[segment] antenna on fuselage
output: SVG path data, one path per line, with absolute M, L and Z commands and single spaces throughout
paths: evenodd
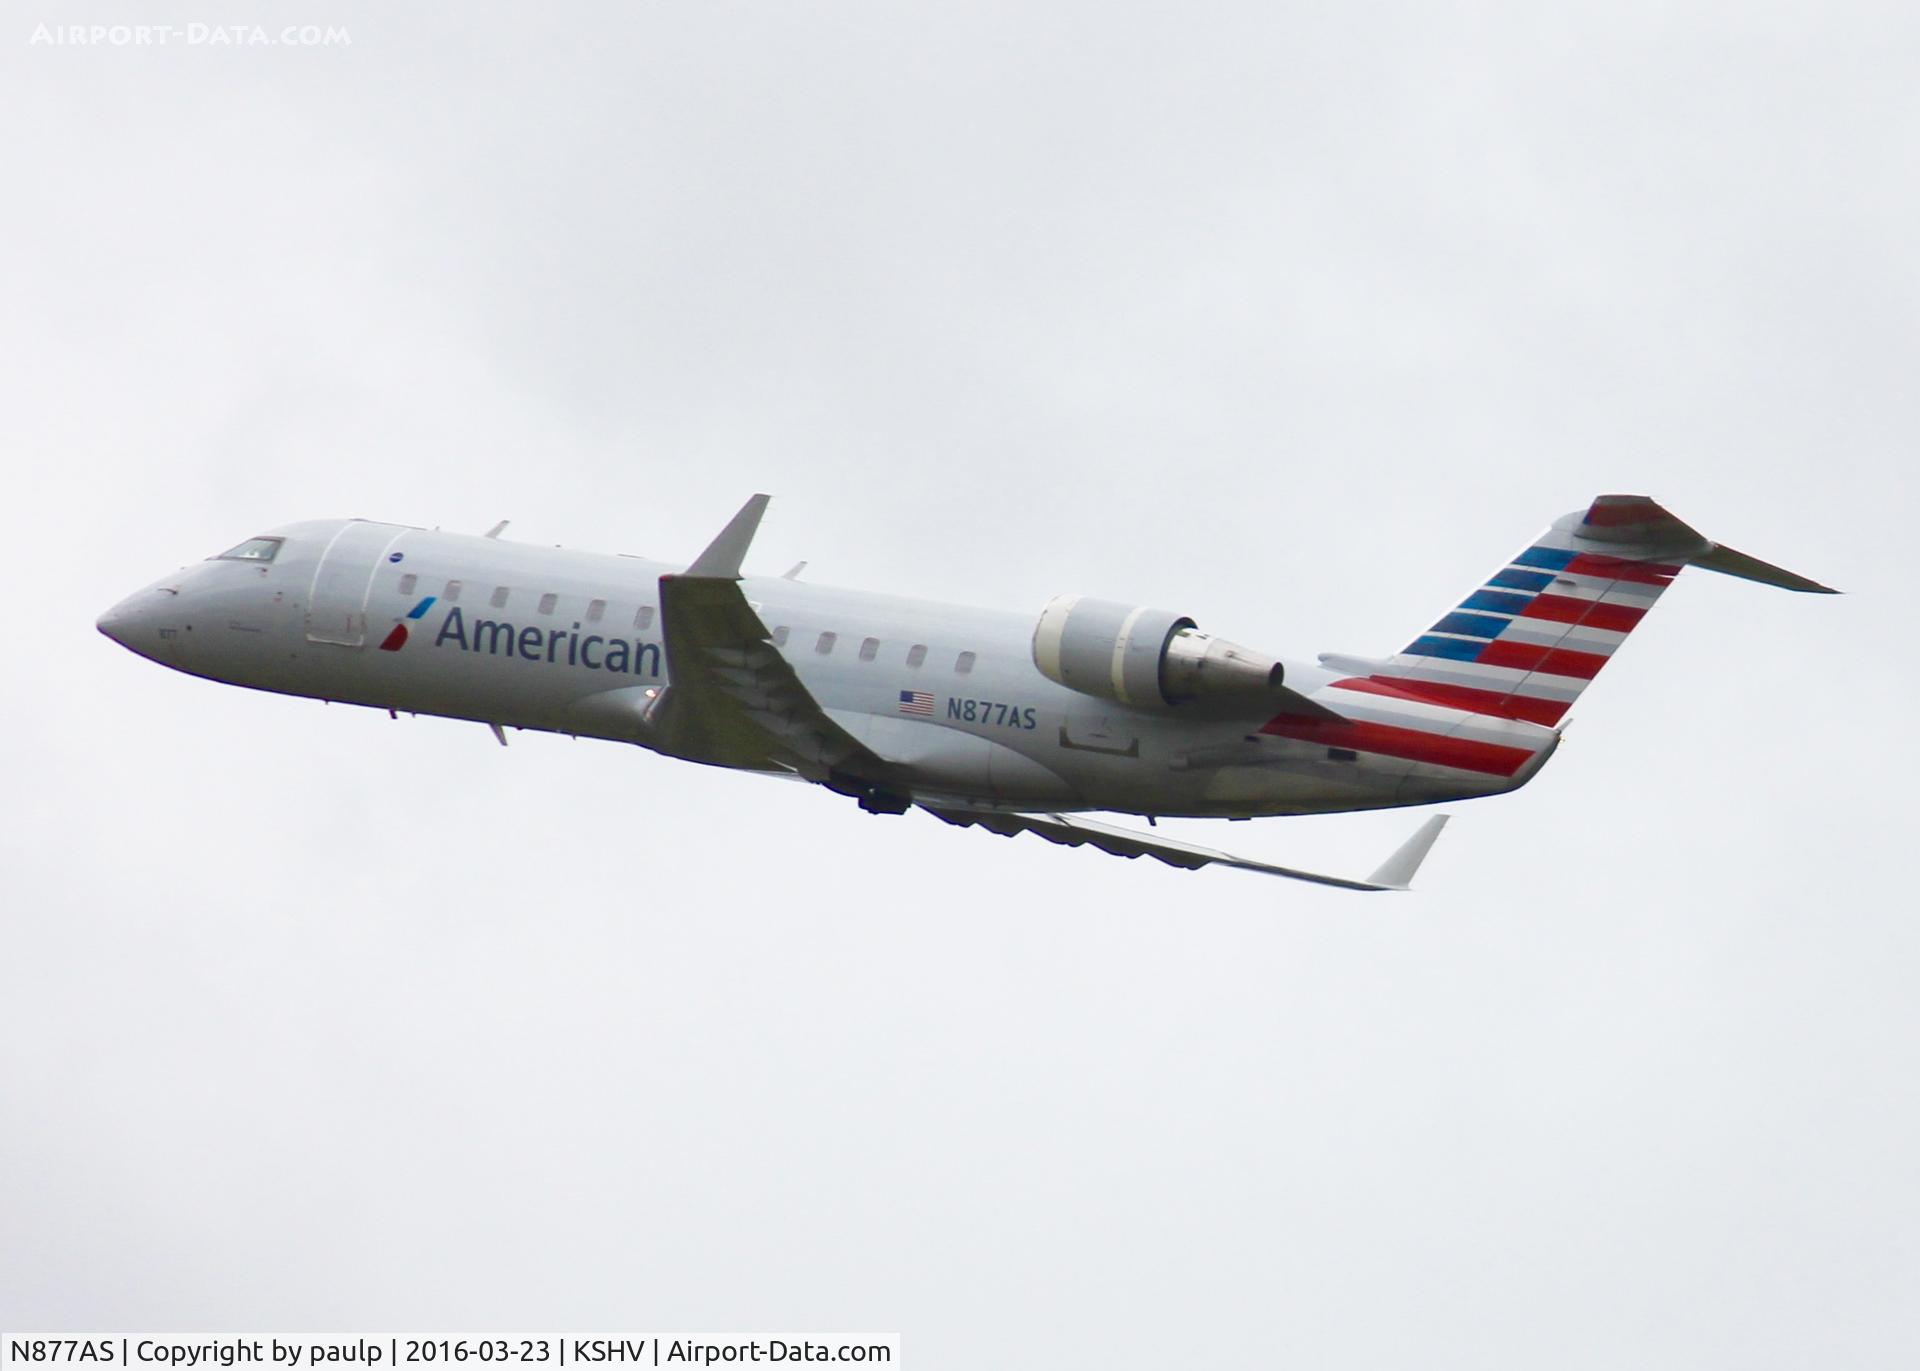
M 495 524 L 484 536 L 489 539 L 497 539 L 508 528 L 510 521 L 503 519 Z

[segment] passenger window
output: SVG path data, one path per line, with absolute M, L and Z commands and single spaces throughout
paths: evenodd
M 825 655 L 830 654 L 833 650 L 837 640 L 837 636 L 834 632 L 829 631 L 820 633 L 815 650 L 818 654 Z
M 399 593 L 403 595 L 409 595 L 413 593 L 417 585 L 417 575 L 409 572 L 401 577 L 399 583 Z
M 606 608 L 606 601 L 602 599 L 592 599 L 588 605 L 585 618 L 588 623 L 597 623 L 602 619 Z
M 502 608 L 507 605 L 510 593 L 510 587 L 500 586 L 493 591 L 490 602 L 493 608 Z
M 462 582 L 458 580 L 451 580 L 446 583 L 443 598 L 449 603 L 454 603 L 458 601 L 462 587 Z
M 910 647 L 906 657 L 906 665 L 911 668 L 918 668 L 923 665 L 927 655 L 927 646 L 923 644 L 915 644 Z
M 545 593 L 540 597 L 537 607 L 539 613 L 543 615 L 552 615 L 557 603 L 557 596 L 553 593 Z
M 879 647 L 879 640 L 869 636 L 863 641 L 859 651 L 859 660 L 866 662 L 874 661 Z
M 783 647 L 788 640 L 789 630 L 787 626 L 781 625 L 772 630 L 771 637 L 772 643 L 778 647 Z
M 654 616 L 654 607 L 650 605 L 641 605 L 636 612 L 634 620 L 635 629 L 643 631 L 651 627 Z
M 973 670 L 977 657 L 974 651 L 963 651 L 957 656 L 955 669 L 958 674 L 969 674 Z

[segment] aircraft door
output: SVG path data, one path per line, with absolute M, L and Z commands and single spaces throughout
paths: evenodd
M 357 520 L 344 524 L 327 546 L 316 569 L 307 605 L 306 638 L 311 642 L 360 647 L 365 644 L 367 620 L 366 612 L 373 578 L 388 551 L 406 532 L 391 525 Z

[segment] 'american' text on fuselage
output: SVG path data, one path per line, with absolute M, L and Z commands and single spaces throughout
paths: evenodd
M 661 674 L 661 651 L 658 644 L 580 633 L 581 623 L 574 622 L 569 629 L 546 629 L 478 618 L 469 630 L 460 607 L 450 607 L 434 641 L 435 648 L 450 643 L 465 651 L 521 657 L 525 660 L 567 665 L 658 678 Z

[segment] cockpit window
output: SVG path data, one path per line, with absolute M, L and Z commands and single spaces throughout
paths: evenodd
M 254 537 L 221 554 L 212 560 L 238 560 L 264 563 L 273 561 L 284 540 L 278 537 Z

